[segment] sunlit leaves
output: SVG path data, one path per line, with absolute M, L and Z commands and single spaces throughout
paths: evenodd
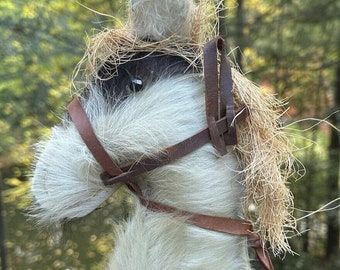
M 33 146 L 40 137 L 49 132 L 50 127 L 60 121 L 58 115 L 62 114 L 65 106 L 70 99 L 70 83 L 72 72 L 76 64 L 80 60 L 85 49 L 85 38 L 87 33 L 92 34 L 95 28 L 100 29 L 104 24 L 113 26 L 114 21 L 86 9 L 76 1 L 68 1 L 58 0 L 54 1 L 42 0 L 29 1 L 23 0 L 0 0 L 0 31 L 1 35 L 0 50 L 0 167 L 5 189 L 3 193 L 5 223 L 6 245 L 11 269 L 102 269 L 103 255 L 112 247 L 112 219 L 119 216 L 123 211 L 120 206 L 122 198 L 108 206 L 106 210 L 95 212 L 80 224 L 75 223 L 69 226 L 72 235 L 68 235 L 69 240 L 64 243 L 37 228 L 33 229 L 34 222 L 27 222 L 27 208 L 31 202 L 27 194 L 29 186 L 28 177 L 33 156 Z M 99 1 L 93 0 L 82 3 L 90 8 L 111 14 L 117 11 L 120 1 Z M 124 16 L 122 12 L 119 16 Z

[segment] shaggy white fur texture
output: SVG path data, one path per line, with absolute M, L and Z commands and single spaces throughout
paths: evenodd
M 143 91 L 130 96 L 122 103 L 113 107 L 93 88 L 88 100 L 84 101 L 85 110 L 91 120 L 95 131 L 105 148 L 114 160 L 120 163 L 130 160 L 137 160 L 146 155 L 151 155 L 169 146 L 189 137 L 206 126 L 203 89 L 201 79 L 193 76 L 183 76 L 175 78 L 161 80 Z M 124 230 L 119 233 L 114 255 L 109 265 L 109 269 L 247 269 L 247 253 L 245 239 L 241 237 L 231 236 L 196 228 L 168 215 L 153 213 L 144 209 L 137 203 L 136 213 Z M 101 169 L 81 139 L 73 124 L 65 120 L 62 126 L 54 128 L 50 140 L 41 144 L 32 185 L 32 191 L 39 207 L 38 219 L 44 222 L 52 223 L 62 219 L 70 219 L 88 214 L 106 199 L 117 187 L 104 187 L 99 177 Z M 188 211 L 228 217 L 242 217 L 241 199 L 243 190 L 238 181 L 238 165 L 231 148 L 229 154 L 221 158 L 209 143 L 198 150 L 176 162 L 157 169 L 136 179 L 141 186 L 145 195 L 151 199 Z
M 134 217 L 129 222 L 124 230 L 118 231 L 118 237 L 115 241 L 116 246 L 107 266 L 107 270 L 127 269 L 153 270 L 197 269 L 208 270 L 224 269 L 233 270 L 246 270 L 250 269 L 246 240 L 239 237 L 204 230 L 187 224 L 180 219 L 161 214 L 148 211 L 138 205 Z
M 193 15 L 196 7 L 193 0 L 185 0 L 187 1 L 179 0 L 156 1 L 148 0 L 131 0 L 130 3 L 131 7 L 130 22 L 130 26 L 132 30 L 139 38 L 143 39 L 147 38 L 156 41 L 164 39 L 174 35 L 189 38 L 191 37 Z

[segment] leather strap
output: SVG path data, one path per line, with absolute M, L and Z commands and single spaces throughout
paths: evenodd
M 208 128 L 205 128 L 191 137 L 179 143 L 166 148 L 162 151 L 152 157 L 147 157 L 135 162 L 130 162 L 120 166 L 122 173 L 116 176 L 106 172 L 106 171 L 101 174 L 101 179 L 106 186 L 129 181 L 134 177 L 138 175 L 152 170 L 175 161 L 199 148 L 207 143 L 211 141 L 211 134 Z M 226 117 L 224 117 L 215 122 L 219 136 L 222 136 L 227 143 L 225 144 L 229 145 L 232 139 L 227 131 Z M 249 111 L 245 108 L 238 111 L 237 116 L 234 121 L 237 123 L 241 121 L 247 117 Z
M 188 222 L 198 227 L 209 230 L 241 236 L 247 236 L 250 247 L 254 248 L 261 266 L 262 270 L 274 270 L 269 254 L 258 233 L 253 233 L 253 227 L 251 222 L 243 219 L 230 218 L 226 217 L 220 217 L 193 213 L 186 211 L 180 210 L 176 208 L 153 201 L 149 200 L 145 197 L 143 195 L 138 185 L 129 182 L 125 184 L 138 198 L 142 204 L 148 209 L 155 212 L 161 212 L 171 214 L 182 217 L 186 217 Z
M 208 128 L 206 128 L 189 138 L 179 143 L 166 148 L 162 151 L 152 157 L 147 157 L 135 162 L 130 162 L 119 166 L 113 162 L 109 155 L 101 144 L 97 137 L 87 116 L 80 103 L 79 98 L 75 98 L 67 107 L 72 120 L 84 142 L 100 165 L 102 166 L 105 171 L 100 175 L 103 182 L 106 186 L 128 181 L 132 178 L 138 175 L 152 170 L 175 161 L 184 156 L 190 153 L 209 142 L 211 139 L 211 134 Z M 231 140 L 227 127 L 227 118 L 224 117 L 217 121 L 214 121 L 218 134 L 223 137 L 228 145 Z M 246 108 L 242 108 L 238 113 L 235 119 L 236 123 L 243 120 L 248 115 L 248 111 Z
M 230 64 L 226 56 L 226 52 L 224 40 L 220 37 L 216 37 L 205 45 L 203 52 L 204 60 L 205 96 L 206 110 L 207 121 L 212 143 L 215 148 L 221 155 L 225 155 L 227 152 L 226 145 L 236 145 L 237 141 L 236 130 L 233 121 L 235 117 L 233 92 L 233 84 Z M 227 141 L 218 131 L 216 122 L 226 115 L 226 122 L 228 137 Z
M 67 109 L 73 122 L 75 125 L 81 137 L 86 145 L 100 165 L 104 168 L 103 169 L 112 175 L 121 175 L 122 171 L 112 160 L 109 155 L 103 147 L 99 141 L 85 112 L 81 105 L 78 96 L 68 105 Z
M 249 246 L 253 248 L 254 248 L 255 251 L 257 255 L 257 257 L 260 263 L 263 270 L 274 270 L 274 267 L 271 260 L 269 253 L 267 249 L 264 245 L 262 240 L 259 234 L 257 233 L 250 233 L 249 235 L 248 233 L 248 238 Z

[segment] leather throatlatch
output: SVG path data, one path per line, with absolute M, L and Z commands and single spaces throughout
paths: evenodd
M 249 246 L 254 248 L 255 252 L 263 270 L 274 270 L 269 254 L 263 243 L 259 234 L 252 231 L 254 230 L 251 222 L 243 219 L 213 216 L 193 213 L 186 211 L 180 210 L 171 206 L 162 204 L 158 202 L 152 201 L 144 197 L 138 185 L 128 182 L 126 185 L 139 199 L 142 204 L 150 210 L 157 212 L 168 213 L 176 216 L 185 217 L 187 222 L 198 227 L 209 230 L 234 235 L 247 237 Z
M 255 250 L 264 270 L 274 270 L 269 256 L 259 235 L 253 232 L 252 225 L 250 221 L 239 219 L 210 216 L 182 211 L 166 205 L 151 201 L 143 196 L 138 186 L 130 183 L 131 179 L 139 174 L 147 172 L 177 160 L 210 142 L 221 156 L 227 153 L 227 145 L 237 145 L 236 127 L 237 123 L 245 119 L 249 113 L 247 108 L 241 108 L 235 112 L 234 108 L 233 87 L 231 69 L 229 62 L 225 54 L 225 45 L 224 41 L 221 37 L 217 37 L 206 44 L 203 51 L 204 61 L 205 94 L 206 112 L 208 127 L 200 131 L 189 138 L 181 142 L 166 148 L 162 151 L 152 157 L 146 157 L 136 161 L 132 161 L 118 166 L 110 157 L 98 139 L 86 114 L 78 97 L 73 100 L 67 108 L 71 118 L 79 133 L 86 145 L 100 165 L 103 167 L 104 171 L 100 176 L 105 186 L 112 185 L 118 183 L 126 183 L 130 190 L 136 194 L 143 205 L 151 210 L 165 212 L 187 217 L 188 222 L 194 225 L 205 229 L 237 235 L 247 236 L 250 244 Z

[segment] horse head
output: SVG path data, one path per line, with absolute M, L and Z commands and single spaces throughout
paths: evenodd
M 77 70 L 82 72 L 80 79 L 76 82 L 75 98 L 60 125 L 53 127 L 51 136 L 38 144 L 31 189 L 34 199 L 35 216 L 43 225 L 85 216 L 95 209 L 125 182 L 139 198 L 186 213 L 242 219 L 248 216 L 250 204 L 257 207 L 257 217 L 254 221 L 255 231 L 261 235 L 264 242 L 269 241 L 275 254 L 290 249 L 286 240 L 284 226 L 291 226 L 294 220 L 291 215 L 292 197 L 285 184 L 292 171 L 293 157 L 289 143 L 279 124 L 281 103 L 271 94 L 265 93 L 242 75 L 226 57 L 224 43 L 221 38 L 217 38 L 211 22 L 216 16 L 213 4 L 208 1 L 178 0 L 131 0 L 129 15 L 126 25 L 118 29 L 106 29 L 93 38 Z M 141 254 L 142 259 L 123 254 L 134 247 L 128 246 L 130 233 L 137 230 L 144 238 L 151 233 L 143 229 L 157 224 L 149 239 L 165 234 L 165 227 L 174 233 L 170 236 L 182 242 L 181 253 L 173 244 L 168 246 L 166 258 L 173 259 L 160 261 L 150 258 L 157 265 L 146 269 L 167 269 L 160 266 L 171 263 L 175 269 L 182 269 L 191 265 L 208 269 L 202 252 L 189 257 L 189 240 L 184 244 L 183 233 L 196 234 L 198 229 L 189 227 L 182 217 L 174 218 L 174 212 L 160 214 L 143 206 L 148 204 L 137 199 L 135 216 L 117 241 L 117 256 L 111 260 L 112 269 L 137 269 L 130 265 L 145 262 L 148 255 Z M 250 264 L 244 237 L 227 236 L 231 254 L 236 246 L 241 259 L 238 265 Z M 159 247 L 155 253 L 159 257 L 168 240 L 162 238 L 163 243 L 153 245 Z M 178 221 L 170 230 L 166 225 L 171 217 Z M 154 217 L 148 226 L 142 222 L 146 216 Z M 204 238 L 225 239 L 221 236 L 205 235 L 200 231 Z M 196 135 L 202 133 L 205 139 L 198 143 Z M 215 258 L 208 265 L 214 266 Z

